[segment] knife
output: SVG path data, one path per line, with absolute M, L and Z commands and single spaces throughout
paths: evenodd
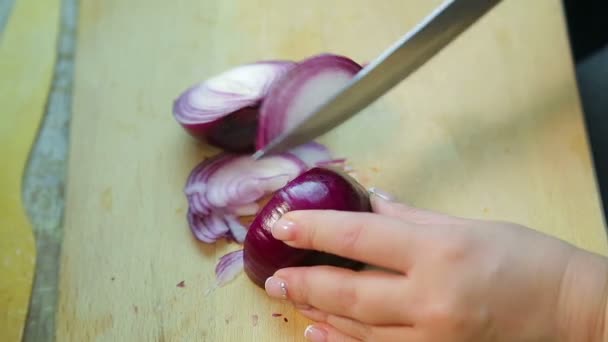
M 270 154 L 282 152 L 312 140 L 324 134 L 349 119 L 375 101 L 419 68 L 502 0 L 449 0 L 445 1 L 398 41 L 358 73 L 345 88 L 327 101 L 317 110 L 300 123 L 273 140 L 262 149 L 255 152 L 251 157 L 258 159 Z

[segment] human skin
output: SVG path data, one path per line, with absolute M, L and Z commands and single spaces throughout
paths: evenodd
M 386 194 L 377 190 L 371 194 L 373 213 L 358 213 L 323 210 L 294 211 L 283 216 L 272 229 L 273 236 L 294 247 L 322 251 L 361 261 L 377 267 L 372 270 L 356 271 L 326 266 L 282 268 L 266 281 L 266 291 L 270 296 L 292 302 L 301 313 L 315 322 L 305 330 L 305 336 L 312 341 L 410 341 L 414 342 L 449 341 L 506 341 L 608 341 L 608 332 L 605 327 L 608 292 L 608 259 L 581 249 L 565 242 L 514 223 L 477 220 L 455 217 L 416 208 L 394 201 Z

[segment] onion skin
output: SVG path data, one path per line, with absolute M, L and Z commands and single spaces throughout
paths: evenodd
M 253 283 L 262 288 L 267 278 L 271 276 L 279 269 L 289 267 L 324 265 L 330 265 L 357 270 L 363 267 L 362 263 L 337 256 L 317 251 L 298 249 L 288 246 L 283 242 L 274 238 L 271 233 L 271 228 L 278 219 L 287 212 L 298 210 L 311 210 L 318 209 L 363 212 L 371 212 L 371 206 L 367 191 L 355 180 L 347 174 L 331 169 L 317 167 L 304 172 L 275 193 L 265 206 L 260 211 L 252 223 L 245 239 L 244 246 L 244 268 L 247 275 Z

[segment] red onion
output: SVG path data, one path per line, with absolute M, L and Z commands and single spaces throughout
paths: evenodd
M 260 110 L 258 130 L 256 142 L 256 148 L 261 149 L 272 140 L 296 125 L 310 115 L 321 105 L 344 88 L 361 69 L 360 65 L 346 57 L 328 54 L 323 54 L 306 59 L 288 70 L 280 79 L 273 83 L 264 100 Z
M 238 217 L 254 215 L 260 210 L 257 201 L 279 189 L 311 167 L 334 162 L 326 147 L 316 143 L 308 143 L 293 149 L 285 153 L 257 160 L 252 159 L 248 156 L 223 153 L 202 162 L 192 170 L 184 190 L 189 202 L 188 221 L 195 238 L 207 243 L 212 243 L 222 238 L 233 239 L 241 244 L 244 240 L 247 228 L 239 221 Z
M 202 162 L 191 171 L 184 190 L 189 204 L 187 218 L 193 235 L 202 242 L 211 243 L 223 238 L 245 244 L 244 249 L 229 253 L 221 258 L 216 268 L 217 281 L 214 288 L 225 285 L 244 268 L 250 279 L 259 286 L 278 269 L 284 267 L 323 264 L 354 268 L 362 267 L 361 263 L 325 253 L 295 249 L 271 237 L 270 226 L 284 213 L 292 210 L 321 209 L 356 211 L 370 211 L 370 205 L 366 190 L 348 175 L 323 167 L 334 167 L 347 171 L 346 159 L 334 159 L 323 145 L 312 142 L 283 153 L 256 160 L 240 153 L 264 147 L 268 142 L 300 122 L 347 85 L 362 67 L 346 57 L 328 54 L 308 58 L 298 64 L 288 61 L 264 61 L 235 67 L 188 89 L 174 101 L 173 110 L 174 117 L 189 134 L 226 151 Z M 248 230 L 245 218 L 256 215 Z M 270 196 L 269 200 L 260 211 L 260 205 Z
M 248 151 L 253 149 L 257 127 L 258 107 L 274 82 L 296 64 L 289 61 L 262 61 L 233 68 L 188 89 L 174 101 L 173 110 L 174 117 L 188 133 L 197 138 L 205 139 L 210 143 L 230 151 L 239 152 Z
M 271 199 L 258 214 L 250 226 L 244 244 L 244 268 L 247 275 L 256 285 L 263 287 L 267 278 L 271 276 L 279 269 L 287 267 L 319 265 L 332 265 L 355 269 L 362 267 L 361 263 L 333 255 L 316 251 L 297 249 L 289 246 L 273 237 L 270 230 L 273 224 L 285 213 L 296 210 L 325 209 L 348 211 L 372 211 L 367 191 L 355 180 L 347 174 L 331 169 L 317 167 L 303 173 L 291 181 L 284 187 L 274 193 Z

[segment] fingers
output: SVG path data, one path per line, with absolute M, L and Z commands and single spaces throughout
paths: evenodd
M 350 270 L 328 266 L 308 267 L 288 268 L 277 271 L 266 283 L 266 290 L 271 296 L 279 294 L 283 298 L 286 292 L 287 299 L 301 305 L 307 305 L 331 314 L 352 318 L 365 323 L 374 324 L 400 324 L 408 321 L 403 312 L 408 305 L 403 300 L 408 287 L 406 278 L 398 275 L 375 271 L 354 272 Z
M 310 325 L 305 329 L 304 335 L 308 341 L 315 342 L 361 342 L 361 340 L 356 339 L 342 332 L 328 324 L 320 323 Z
M 348 335 L 354 338 L 358 341 L 369 341 L 373 342 L 380 341 L 399 341 L 416 342 L 420 340 L 420 339 L 416 337 L 417 334 L 412 327 L 403 325 L 385 326 L 377 326 L 364 324 L 344 317 L 328 315 L 326 319 L 326 323 L 346 335 Z
M 358 341 L 366 341 L 370 340 L 372 333 L 372 326 L 355 320 L 334 315 L 328 314 L 320 310 L 312 308 L 314 309 L 298 310 L 301 314 L 318 323 L 315 324 L 316 328 L 326 329 L 327 324 L 332 328 L 336 329 L 343 334 Z M 326 322 L 326 325 L 321 324 Z
M 379 214 L 388 216 L 414 223 L 421 224 L 446 224 L 463 222 L 463 219 L 444 214 L 410 206 L 410 205 L 393 201 L 391 196 L 377 189 L 373 188 L 369 190 L 372 196 L 370 196 L 373 211 Z
M 326 323 L 347 335 L 348 335 L 358 340 L 365 341 L 370 341 L 373 334 L 374 327 L 370 325 L 351 319 L 334 315 L 328 315 L 326 319 Z
M 315 327 L 325 330 L 328 324 L 331 328 L 335 328 L 343 334 L 358 341 L 363 340 L 369 336 L 370 326 L 354 320 L 328 314 L 318 309 L 311 308 L 311 309 L 298 310 L 302 315 L 316 322 Z
M 416 232 L 406 222 L 389 217 L 370 213 L 334 211 L 330 210 L 307 210 L 289 212 L 276 222 L 272 229 L 272 233 L 274 237 L 293 247 L 305 249 L 312 249 L 329 253 L 398 271 L 405 272 L 409 264 L 409 257 L 416 247 Z
M 377 326 L 365 324 L 354 320 L 343 317 L 328 314 L 316 309 L 300 311 L 304 316 L 315 321 L 316 323 L 308 327 L 305 336 L 311 341 L 375 341 L 402 341 L 415 342 L 420 341 L 419 335 L 412 327 L 404 326 Z M 319 339 L 308 338 L 314 337 Z

